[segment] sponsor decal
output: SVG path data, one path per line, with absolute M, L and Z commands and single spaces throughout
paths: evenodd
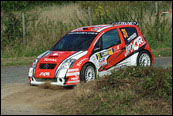
M 70 79 L 73 81 L 80 79 L 79 78 L 79 76 L 77 76 Z
M 44 58 L 44 61 L 50 61 L 57 62 L 57 60 L 56 59 Z
M 111 47 L 110 49 L 108 49 L 109 56 L 110 55 L 114 54 L 113 53 L 113 51 Z
M 77 72 L 73 72 L 75 73 L 67 73 L 66 76 L 77 76 L 81 73 Z
M 107 59 L 105 58 L 101 58 L 99 61 L 99 66 L 103 66 L 103 65 L 107 64 Z
M 108 50 L 104 51 L 101 52 L 101 57 L 104 57 L 109 55 Z
M 83 62 L 84 61 L 89 59 L 87 58 L 82 59 L 79 63 L 78 61 L 77 66 L 80 66 Z
M 138 22 L 115 22 L 112 24 L 121 25 L 128 25 L 126 24 L 131 25 L 138 25 Z
M 96 56 L 98 60 L 101 58 L 101 54 L 99 53 L 97 53 Z
M 130 53 L 134 51 L 139 49 L 139 45 L 144 43 L 144 41 L 143 41 L 141 36 L 139 36 L 139 37 L 135 39 L 133 43 L 131 43 L 126 47 L 126 51 L 125 56 L 129 55 Z
M 66 83 L 76 83 L 81 81 L 79 80 L 75 80 L 77 81 L 69 81 Z
M 79 70 L 79 68 L 74 68 L 76 69 L 68 69 L 69 74 L 71 72 L 78 72 Z
M 42 72 L 38 75 L 41 76 L 50 76 L 50 72 Z
M 123 33 L 124 38 L 127 38 L 128 36 L 128 35 L 125 29 L 121 29 L 121 30 Z
M 138 36 L 137 35 L 135 32 L 134 34 L 133 34 L 127 39 L 129 42 Z

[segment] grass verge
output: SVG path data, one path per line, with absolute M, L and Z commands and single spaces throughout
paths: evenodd
M 153 51 L 154 57 L 157 57 L 164 56 L 162 57 L 167 56 L 172 56 L 172 48 L 160 48 L 156 49 L 151 49 L 152 53 Z
M 31 65 L 34 60 L 36 57 L 16 57 L 18 58 L 15 57 L 13 58 L 1 58 L 1 66 L 12 66 L 25 65 Z
M 121 115 L 164 115 L 162 114 L 168 115 L 172 115 L 172 67 L 166 68 L 157 67 L 157 68 L 152 67 L 148 68 L 132 67 L 121 69 L 115 72 L 108 76 L 103 77 L 91 82 L 85 83 L 86 84 L 76 86 L 73 90 L 62 97 L 61 101 L 57 101 L 55 100 L 53 105 L 52 105 L 51 109 L 54 109 L 61 114 L 71 114 L 80 115 L 78 114 L 89 115 L 93 114 L 98 115 L 98 114 Z

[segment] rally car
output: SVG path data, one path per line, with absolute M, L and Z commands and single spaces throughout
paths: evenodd
M 63 37 L 49 50 L 43 53 L 37 57 L 31 66 L 29 70 L 28 78 L 30 85 L 38 85 L 43 84 L 48 81 L 53 85 L 67 86 L 74 85 L 78 84 L 82 82 L 87 82 L 96 79 L 96 77 L 100 77 L 104 75 L 110 74 L 112 69 L 118 68 L 122 68 L 128 66 L 151 66 L 154 61 L 153 55 L 150 49 L 148 44 L 138 28 L 138 22 L 115 22 L 111 24 L 89 26 L 77 28 L 69 32 Z

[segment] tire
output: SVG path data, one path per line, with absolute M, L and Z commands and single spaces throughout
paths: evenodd
M 80 79 L 81 83 L 83 83 L 97 79 L 96 78 L 96 70 L 94 66 L 92 64 L 88 63 L 84 65 L 81 70 L 80 75 Z
M 150 52 L 145 51 L 141 51 L 143 52 L 140 52 L 137 58 L 137 66 L 145 67 L 150 66 L 152 65 L 152 61 L 151 56 L 149 53 Z

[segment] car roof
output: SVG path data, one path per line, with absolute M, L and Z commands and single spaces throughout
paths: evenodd
M 133 26 L 133 28 L 136 24 L 137 25 L 139 24 L 136 22 L 115 22 L 111 24 L 96 25 L 90 26 L 88 26 L 80 27 L 71 31 L 72 32 L 82 32 L 80 31 L 84 32 L 82 31 L 93 32 L 101 32 L 103 30 L 114 27 L 129 27 Z

